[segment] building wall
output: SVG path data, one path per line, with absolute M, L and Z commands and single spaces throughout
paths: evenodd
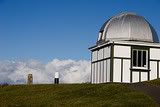
M 123 72 L 122 75 L 123 73 L 123 77 L 121 78 L 123 78 L 122 82 L 127 83 L 131 82 L 130 81 L 130 63 L 131 63 L 130 59 L 126 60 L 123 60 L 123 68 L 124 68 L 122 72 Z
M 148 73 L 146 72 L 141 72 L 141 81 L 147 81 L 148 79 Z
M 125 58 L 131 58 L 131 52 L 130 54 L 131 50 L 131 46 L 125 46 L 115 45 L 114 48 L 114 57 Z
M 132 72 L 132 82 L 134 83 L 135 82 L 139 82 L 139 74 L 141 73 L 137 72 Z
M 113 82 L 122 82 L 129 83 L 130 81 L 130 64 L 131 60 L 130 62 L 131 58 L 131 46 L 127 46 L 115 45 L 114 48 L 113 64 Z
M 160 68 L 159 70 L 160 66 L 160 48 L 150 48 L 150 70 L 151 68 L 150 75 L 150 80 L 158 78 L 160 78 L 160 72 L 159 74 Z
M 111 46 L 109 46 L 96 50 L 95 49 L 92 53 L 92 63 L 91 65 L 92 69 L 91 82 L 94 83 L 99 83 L 112 82 L 110 81 L 117 82 L 121 82 L 128 83 L 132 82 L 132 83 L 136 82 L 140 82 L 144 81 L 151 80 L 158 78 L 160 78 L 160 72 L 159 74 L 160 68 L 160 48 L 158 48 L 148 47 L 149 51 L 148 49 L 149 58 L 148 60 L 149 62 L 148 71 L 138 70 L 131 70 L 131 49 L 134 47 L 132 46 L 126 45 L 128 46 L 120 45 L 117 44 L 113 46 L 113 53 L 111 53 Z M 113 54 L 113 64 L 112 61 L 111 54 Z M 111 67 L 113 67 L 113 71 L 112 71 Z M 143 50 L 143 47 L 141 45 L 140 49 L 142 47 Z M 112 74 L 113 73 L 113 76 Z
M 92 69 L 91 82 L 94 83 L 99 83 L 110 82 L 110 48 L 111 50 L 110 46 L 108 46 L 101 49 L 95 50 L 92 52 L 92 63 L 91 65 Z
M 157 77 L 157 62 L 155 61 L 150 61 L 150 70 L 151 68 L 150 75 L 150 80 L 156 79 Z
M 121 71 L 121 59 L 114 59 L 114 64 L 113 68 L 114 66 L 113 73 L 113 82 L 121 82 L 121 74 L 122 76 Z
M 150 48 L 150 59 L 153 60 L 160 60 L 160 48 Z

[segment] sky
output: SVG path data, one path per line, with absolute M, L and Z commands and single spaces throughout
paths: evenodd
M 46 63 L 46 62 L 50 61 L 55 58 L 62 59 L 69 59 L 78 60 L 83 59 L 90 60 L 90 52 L 88 48 L 96 43 L 97 38 L 99 29 L 106 20 L 114 15 L 118 14 L 122 12 L 133 12 L 145 17 L 153 26 L 160 36 L 160 16 L 159 12 L 160 8 L 160 0 L 0 0 L 0 60 L 20 60 L 35 59 L 40 60 Z
M 38 75 L 37 79 L 37 83 L 52 81 L 52 79 L 44 80 L 44 78 L 48 77 L 57 71 L 62 71 L 61 76 L 63 75 L 62 82 L 84 82 L 89 81 L 90 65 L 90 51 L 87 49 L 95 44 L 98 36 L 98 32 L 101 27 L 106 20 L 113 16 L 118 14 L 122 12 L 133 12 L 146 18 L 150 22 L 157 32 L 158 35 L 160 35 L 160 0 L 0 0 L 0 78 L 0 82 L 20 83 L 24 83 L 27 73 L 32 73 Z M 71 78 L 70 81 L 64 78 Z M 48 69 L 48 65 L 53 66 Z M 72 78 L 73 76 L 78 78 Z M 84 79 L 85 76 L 88 79 Z M 63 71 L 68 70 L 65 72 Z M 65 73 L 68 72 L 69 74 Z

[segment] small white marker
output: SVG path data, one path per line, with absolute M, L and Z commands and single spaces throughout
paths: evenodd
M 55 84 L 59 84 L 59 72 L 55 72 L 55 77 L 54 82 Z

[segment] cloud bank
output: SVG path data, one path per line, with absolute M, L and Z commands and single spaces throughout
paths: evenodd
M 65 60 L 53 59 L 52 61 L 47 63 L 48 64 L 44 64 L 41 62 L 36 60 L 20 61 L 0 61 L 0 83 L 19 84 L 25 84 L 27 81 L 27 76 L 29 73 L 33 74 L 33 82 L 36 84 L 50 83 L 54 83 L 54 76 L 55 72 L 59 72 L 59 75 L 60 83 L 78 83 L 89 82 L 90 80 L 90 61 L 84 60 L 74 61 L 76 60 Z

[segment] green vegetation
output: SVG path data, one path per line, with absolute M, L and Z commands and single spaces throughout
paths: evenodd
M 160 88 L 160 77 L 159 79 L 151 80 L 152 81 L 148 81 L 145 83 L 150 84 L 155 86 L 159 86 Z
M 98 107 L 96 106 L 115 107 L 154 107 L 156 104 L 150 97 L 142 93 L 132 90 L 125 85 L 121 84 L 69 84 L 61 84 L 57 85 L 47 84 L 45 85 L 23 85 L 7 86 L 3 86 L 5 87 L 0 86 L 0 107 L 7 106 L 24 106 L 22 107 L 29 106 L 59 106 L 57 107 L 62 106 L 62 107 L 67 106 L 93 106 Z

